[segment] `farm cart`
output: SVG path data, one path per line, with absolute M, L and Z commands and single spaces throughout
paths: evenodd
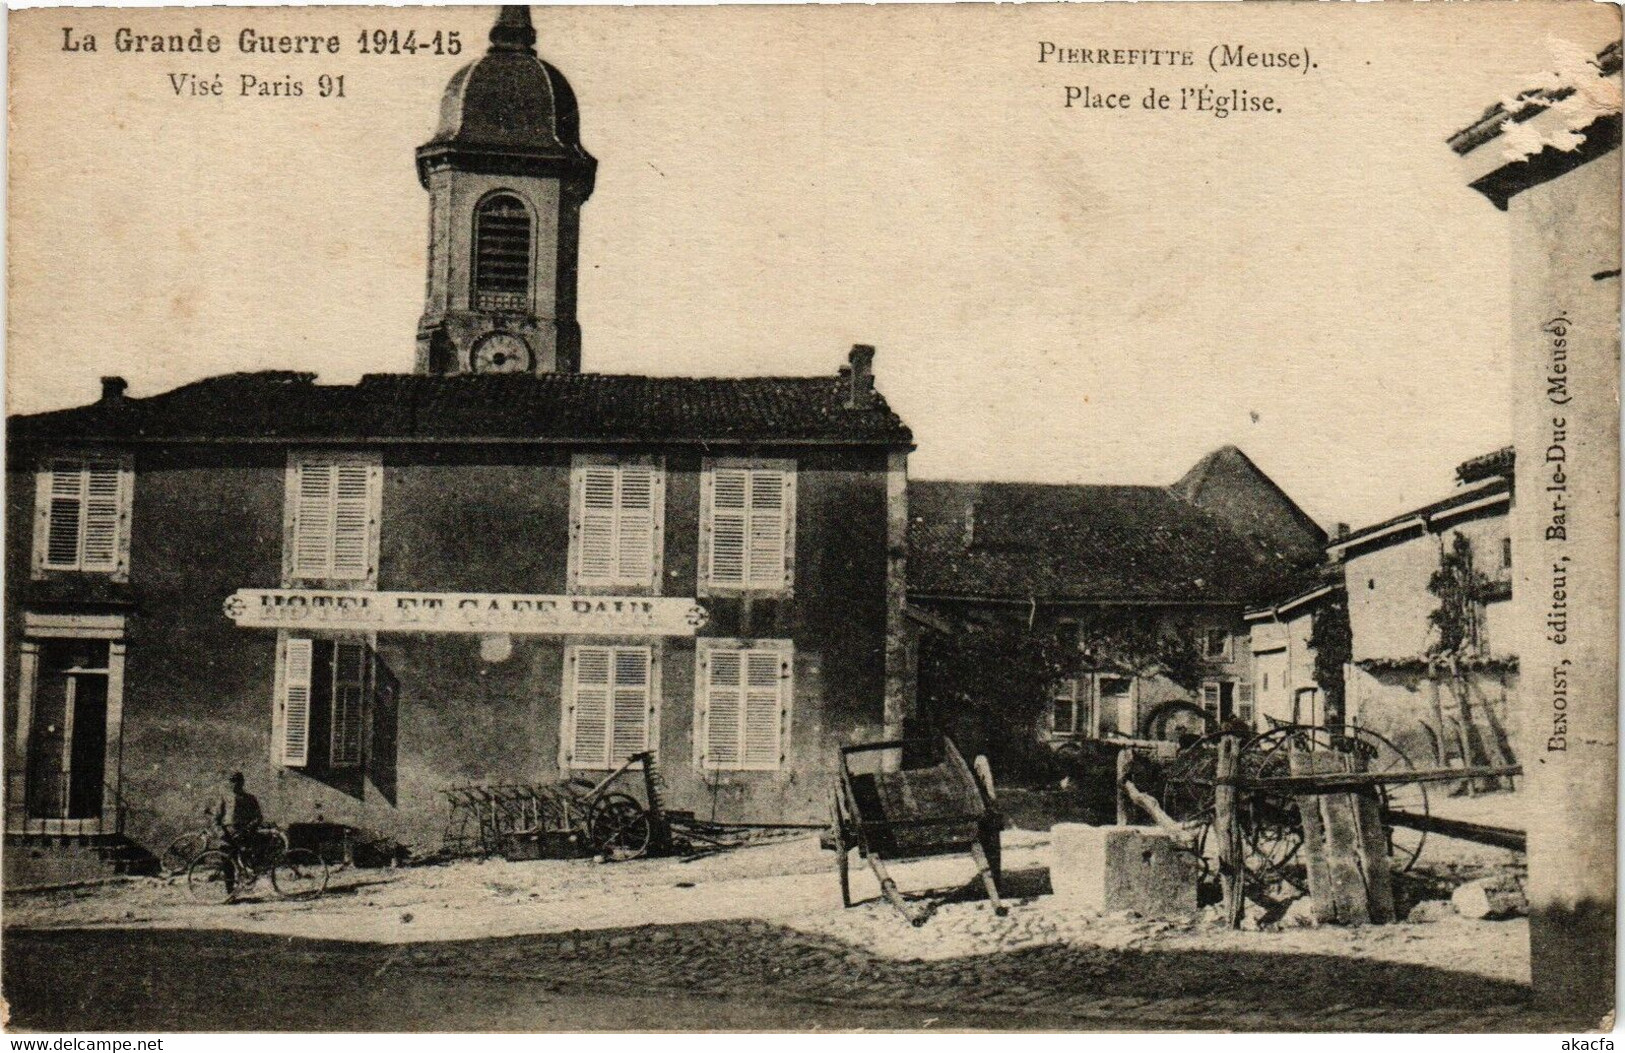
M 1004 819 L 996 809 L 991 773 L 979 760 L 976 775 L 946 735 L 940 741 L 896 740 L 840 748 L 840 780 L 832 799 L 832 832 L 843 904 L 850 908 L 849 853 L 854 847 L 873 869 L 885 898 L 915 926 L 923 925 L 928 914 L 908 908 L 885 864 L 967 851 L 973 858 L 986 892 L 1000 916 L 1008 912 L 999 897 L 1000 835 Z M 899 751 L 903 758 L 896 771 L 877 763 L 885 751 Z M 853 759 L 866 756 L 877 762 L 871 771 L 855 771 Z M 920 758 L 934 758 L 935 763 L 915 764 Z
M 1239 922 L 1243 895 L 1270 909 L 1300 894 L 1359 900 L 1340 886 L 1360 884 L 1370 898 L 1343 912 L 1360 920 L 1383 920 L 1390 911 L 1388 870 L 1407 871 L 1416 863 L 1428 832 L 1506 847 L 1522 847 L 1522 832 L 1430 817 L 1426 785 L 1522 774 L 1518 766 L 1418 769 L 1392 742 L 1368 729 L 1350 724 L 1330 726 L 1283 725 L 1249 739 L 1221 734 L 1202 740 L 1181 752 L 1167 772 L 1158 822 L 1183 823 L 1192 833 L 1199 853 L 1211 834 L 1224 878 L 1227 911 L 1233 925 Z M 1349 882 L 1333 881 L 1341 873 Z

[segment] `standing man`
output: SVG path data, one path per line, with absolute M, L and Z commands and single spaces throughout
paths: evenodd
M 215 823 L 221 829 L 223 842 L 228 852 L 251 852 L 254 847 L 254 836 L 264 824 L 264 814 L 256 797 L 245 790 L 245 779 L 241 772 L 234 772 L 228 777 L 229 793 L 220 800 L 213 811 Z

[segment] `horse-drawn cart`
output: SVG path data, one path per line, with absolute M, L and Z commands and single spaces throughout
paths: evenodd
M 854 847 L 873 869 L 885 898 L 915 926 L 923 925 L 929 914 L 909 909 L 886 867 L 888 863 L 966 852 L 974 859 L 979 876 L 998 914 L 1007 913 L 999 896 L 1001 815 L 998 811 L 990 771 L 980 760 L 975 774 L 949 738 L 937 740 L 897 740 L 845 747 L 840 750 L 840 781 L 832 800 L 832 832 L 843 904 L 850 907 L 849 853 Z M 879 762 L 888 750 L 901 755 L 901 762 L 893 771 Z M 872 770 L 855 770 L 855 757 L 872 761 Z

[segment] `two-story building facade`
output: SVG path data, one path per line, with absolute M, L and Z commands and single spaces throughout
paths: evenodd
M 140 399 L 109 377 L 97 402 L 8 421 L 6 645 L 7 833 L 13 846 L 123 836 L 152 849 L 190 825 L 227 772 L 242 771 L 272 817 L 349 823 L 432 849 L 445 827 L 447 785 L 604 776 L 635 751 L 657 749 L 672 805 L 723 821 L 815 821 L 825 817 L 833 748 L 898 730 L 908 705 L 903 629 L 908 429 L 873 388 L 872 348 L 856 347 L 839 371 L 816 377 L 723 379 L 582 374 L 575 311 L 576 232 L 596 164 L 581 146 L 575 99 L 562 75 L 537 57 L 525 8 L 503 8 L 486 55 L 452 78 L 434 138 L 417 155 L 431 203 L 428 302 L 418 336 L 417 370 L 332 386 L 300 372 L 219 375 Z
M 1328 547 L 1329 560 L 1340 573 L 1349 616 L 1350 658 L 1346 681 L 1346 716 L 1391 740 L 1418 763 L 1513 763 L 1518 755 L 1516 721 L 1509 718 L 1517 695 L 1518 661 L 1512 633 L 1512 547 L 1508 517 L 1514 502 L 1514 456 L 1510 447 L 1459 465 L 1456 490 L 1441 499 L 1336 538 Z M 1459 644 L 1441 636 L 1441 623 L 1457 610 Z

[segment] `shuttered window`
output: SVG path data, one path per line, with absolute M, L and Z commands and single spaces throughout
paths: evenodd
M 702 570 L 702 590 L 711 593 L 749 592 L 788 593 L 793 581 L 795 470 L 791 461 L 740 462 L 719 460 L 707 464 L 703 484 L 702 524 L 704 563 Z
M 287 767 L 327 766 L 333 768 L 352 768 L 362 763 L 363 727 L 373 680 L 373 653 L 365 643 L 290 636 L 285 640 L 279 700 L 280 714 L 280 761 Z
M 64 458 L 50 460 L 40 473 L 38 491 L 41 521 L 36 556 L 37 569 L 115 573 L 125 570 L 133 476 L 127 464 L 115 458 L 95 459 Z
M 1253 725 L 1255 709 L 1255 689 L 1252 683 L 1238 683 L 1236 688 L 1235 703 L 1236 717 L 1250 727 Z
M 618 462 L 608 458 L 577 456 L 573 472 L 572 549 L 570 559 L 572 589 L 621 588 L 659 592 L 662 543 L 664 473 L 659 461 Z
M 717 770 L 777 770 L 783 765 L 787 750 L 790 717 L 792 652 L 787 641 L 743 641 L 719 644 L 702 643 L 698 650 L 696 744 L 697 762 L 701 768 Z
M 382 470 L 376 458 L 309 455 L 297 458 L 292 465 L 289 492 L 291 508 L 289 576 L 296 579 L 363 580 L 375 576 L 377 525 Z
M 578 646 L 569 648 L 566 673 L 565 752 L 566 767 L 605 770 L 619 766 L 629 756 L 649 748 L 658 695 L 652 690 L 654 677 L 651 648 L 644 646 Z

